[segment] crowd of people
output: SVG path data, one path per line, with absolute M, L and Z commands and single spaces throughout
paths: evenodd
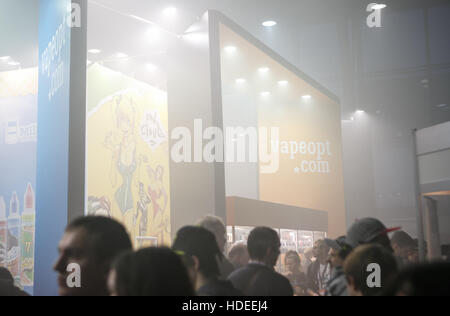
M 228 296 L 232 297 L 253 296 L 265 297 L 280 296 L 401 296 L 450 295 L 450 262 L 420 263 L 416 241 L 405 232 L 388 229 L 379 220 L 368 218 L 357 221 L 348 230 L 346 235 L 335 240 L 329 239 L 316 241 L 312 253 L 313 260 L 305 265 L 299 253 L 290 250 L 283 257 L 287 272 L 284 276 L 275 269 L 281 253 L 281 245 L 278 233 L 269 227 L 258 227 L 252 230 L 246 243 L 236 244 L 224 255 L 227 238 L 225 226 L 219 218 L 208 216 L 193 226 L 182 227 L 177 233 L 171 248 L 163 247 L 146 248 L 135 251 L 129 236 L 124 226 L 111 218 L 90 216 L 80 218 L 69 224 L 59 244 L 59 257 L 53 268 L 58 275 L 59 295 L 64 296 Z M 13 279 L 6 269 L 0 269 L 0 296 L 26 296 L 27 294 L 14 286 Z M 74 264 L 80 268 L 80 284 L 68 282 L 72 275 L 68 266 Z

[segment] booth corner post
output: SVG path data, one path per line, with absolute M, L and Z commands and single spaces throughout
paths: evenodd
M 57 277 L 52 268 L 58 256 L 57 248 L 68 222 L 74 218 L 84 215 L 85 191 L 86 84 L 87 34 L 87 0 L 41 0 L 39 11 L 39 80 L 38 103 L 38 135 L 36 201 L 36 244 L 35 273 L 35 296 L 50 296 L 57 295 Z
M 424 226 L 423 221 L 423 204 L 421 190 L 419 165 L 418 161 L 417 138 L 417 129 L 412 129 L 413 143 L 414 167 L 415 182 L 416 210 L 417 229 L 419 252 L 419 258 L 421 262 L 426 259 L 425 246 Z
M 194 120 L 201 120 L 203 128 L 214 126 L 222 127 L 220 62 L 220 58 L 218 25 L 214 25 L 216 20 L 213 13 L 207 11 L 200 20 L 194 24 L 198 33 L 206 33 L 209 40 L 201 43 L 195 43 L 183 40 L 175 41 L 169 51 L 171 62 L 168 69 L 168 86 L 169 100 L 168 104 L 169 120 L 169 130 L 173 130 L 178 127 L 186 127 L 191 131 L 191 135 L 195 135 L 194 128 Z M 188 223 L 193 223 L 200 218 L 208 214 L 213 214 L 221 218 L 226 222 L 225 182 L 224 164 L 219 162 L 211 164 L 204 161 L 195 161 L 195 163 L 177 163 L 170 159 L 170 174 L 172 217 L 172 233 Z M 170 143 L 171 149 L 175 141 L 171 138 Z M 191 80 L 194 73 L 196 80 Z

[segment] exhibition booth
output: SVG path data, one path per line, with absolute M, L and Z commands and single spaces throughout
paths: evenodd
M 291 249 L 300 252 L 312 247 L 316 240 L 344 235 L 346 223 L 344 195 L 340 105 L 337 97 L 220 12 L 208 11 L 181 34 L 151 22 L 116 11 L 97 3 L 80 0 L 41 0 L 39 10 L 39 66 L 34 68 L 0 72 L 0 170 L 6 178 L 15 180 L 0 187 L 0 265 L 9 268 L 19 286 L 38 295 L 55 295 L 57 283 L 52 267 L 57 257 L 58 242 L 68 222 L 77 217 L 87 215 L 109 216 L 123 222 L 132 238 L 135 247 L 170 245 L 177 230 L 208 214 L 218 215 L 228 225 L 228 246 L 245 241 L 252 227 L 269 226 L 278 230 L 282 241 L 282 254 Z M 15 161 L 7 166 L 3 161 Z
M 416 131 L 415 135 L 416 147 L 417 170 L 420 185 L 418 189 L 418 197 L 421 206 L 417 215 L 417 222 L 419 226 L 419 230 L 420 252 L 423 259 L 426 256 L 428 260 L 439 260 L 442 256 L 442 233 L 446 232 L 450 217 L 448 210 L 449 207 L 447 197 L 450 196 L 450 140 L 448 136 L 450 133 L 450 123 L 445 123 Z

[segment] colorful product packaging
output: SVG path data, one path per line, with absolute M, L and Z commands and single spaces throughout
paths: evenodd
M 33 286 L 34 280 L 34 261 L 35 243 L 34 245 L 35 237 L 35 219 L 36 215 L 35 210 L 35 201 L 33 189 L 31 184 L 29 182 L 24 198 L 24 210 L 22 214 L 21 237 L 21 282 L 22 286 L 27 287 Z
M 20 286 L 20 234 L 21 226 L 20 224 L 21 220 L 19 212 L 19 203 L 16 191 L 14 192 L 10 202 L 10 213 L 7 221 L 8 225 L 7 234 L 7 267 L 11 273 L 17 286 Z
M 7 247 L 7 224 L 6 211 L 6 207 L 3 196 L 0 196 L 0 267 L 6 267 Z

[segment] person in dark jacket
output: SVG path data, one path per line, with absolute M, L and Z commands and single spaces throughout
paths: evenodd
M 308 281 L 308 294 L 312 296 L 321 296 L 325 295 L 326 287 L 331 278 L 331 267 L 328 261 L 328 254 L 330 249 L 324 240 L 320 240 L 315 243 L 313 250 L 314 256 L 316 259 L 310 266 L 307 273 Z
M 270 228 L 264 227 L 260 227 L 253 229 L 249 236 L 247 245 L 250 258 L 250 263 L 246 266 L 234 272 L 229 279 L 237 289 L 247 296 L 293 296 L 294 292 L 288 279 L 275 271 L 274 268 L 280 254 L 280 240 L 277 232 Z
M 184 262 L 188 270 L 194 288 L 198 296 L 221 296 L 225 297 L 234 296 L 241 296 L 241 292 L 237 291 L 229 281 L 220 280 L 220 271 L 218 263 L 222 258 L 222 253 L 217 243 L 214 235 L 209 231 L 201 227 L 186 226 L 178 231 L 173 246 L 173 250 L 177 253 L 182 256 Z

